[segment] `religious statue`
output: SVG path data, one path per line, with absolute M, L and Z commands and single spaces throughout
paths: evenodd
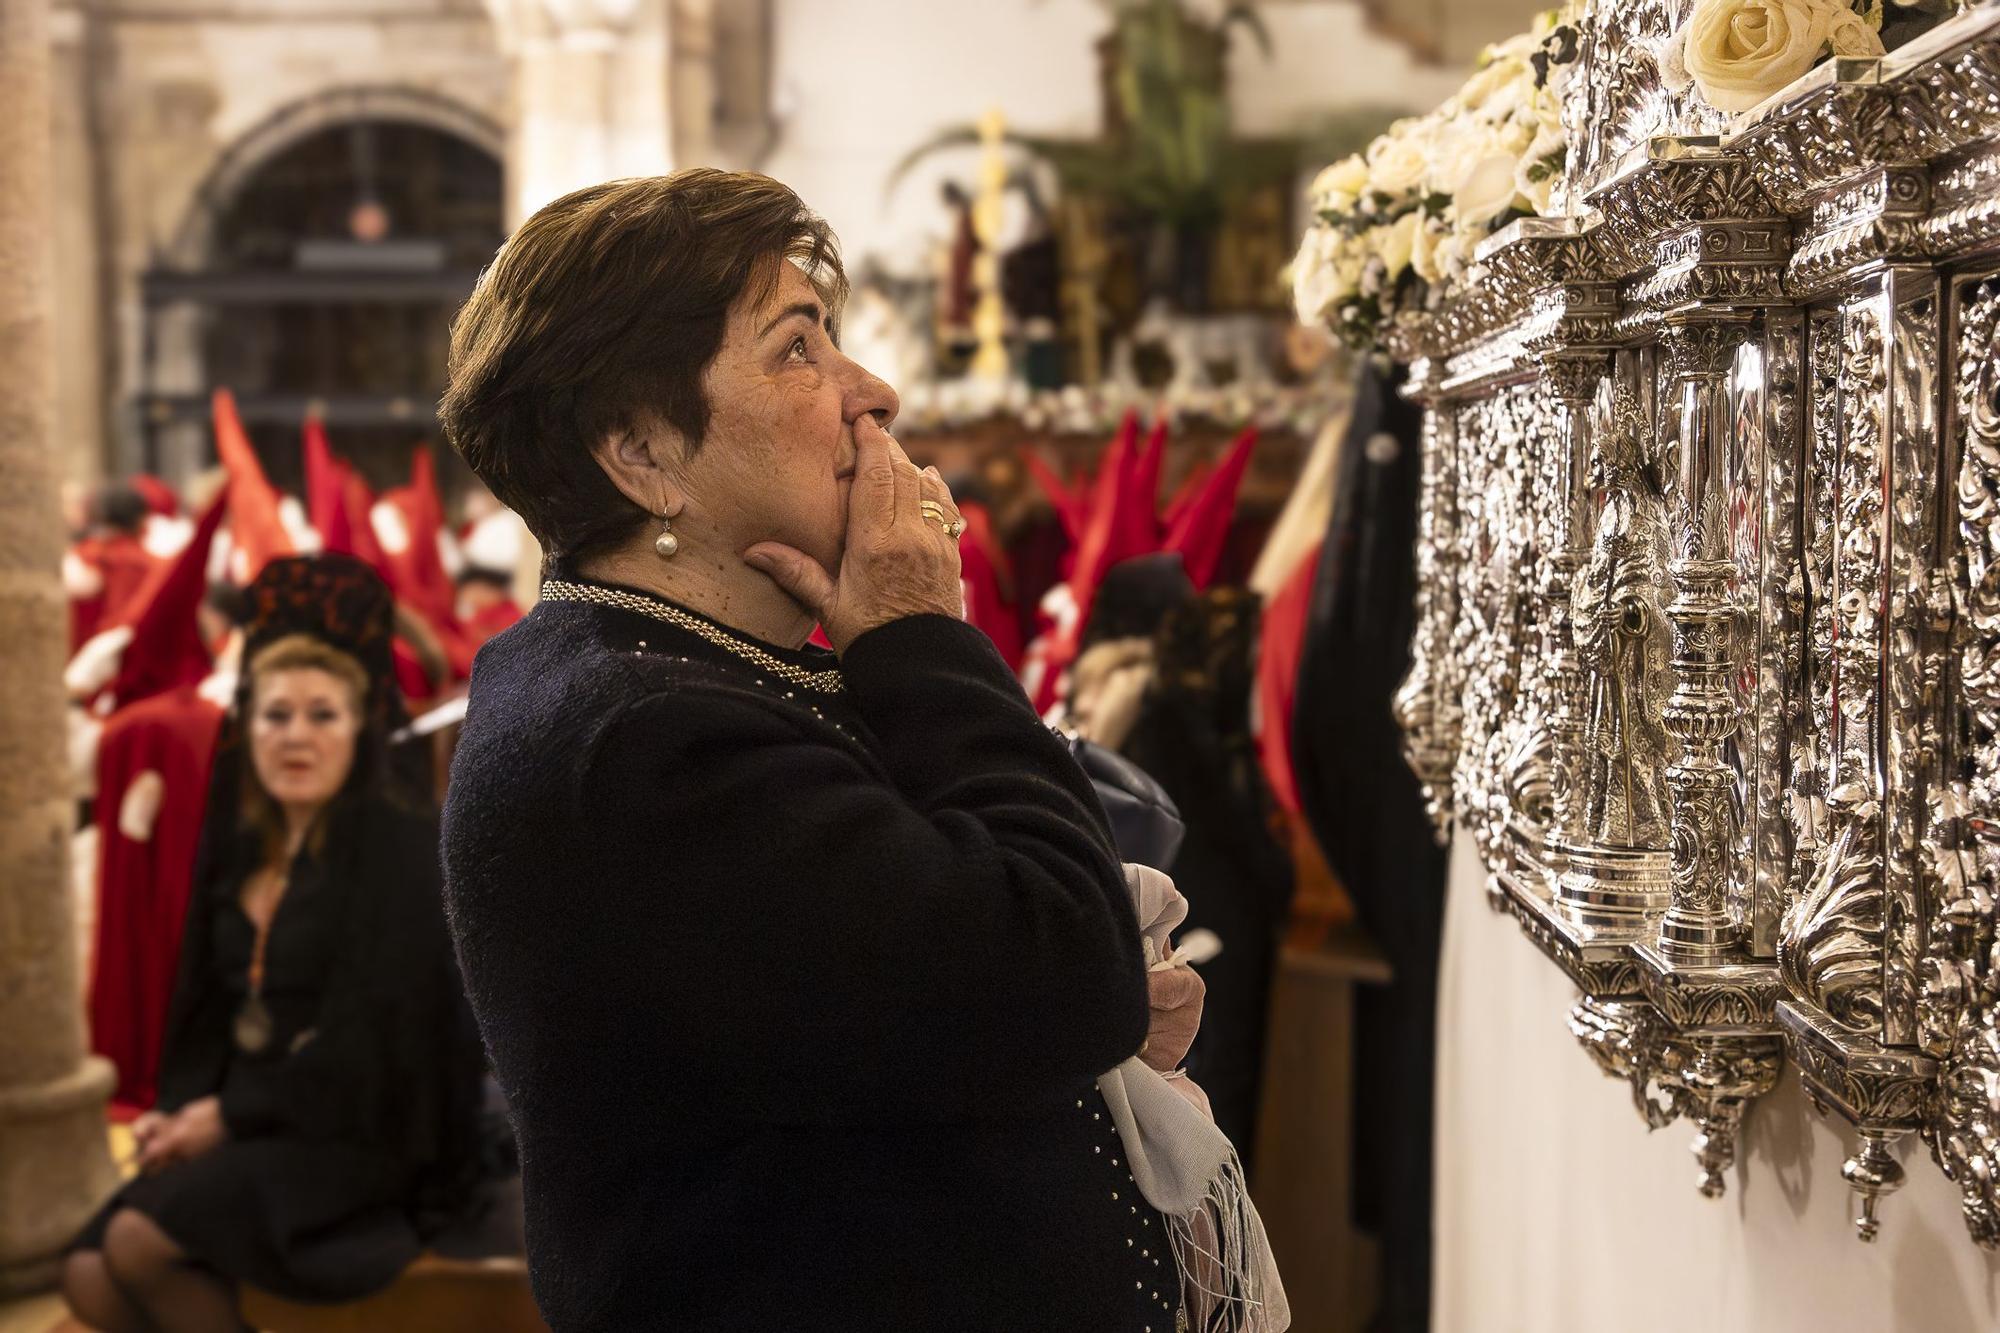
M 1647 458 L 1648 423 L 1629 389 L 1621 388 L 1614 400 L 1609 428 L 1600 432 L 1593 454 L 1591 484 L 1604 495 L 1588 560 L 1571 587 L 1576 653 L 1585 673 L 1584 730 L 1578 777 L 1583 798 L 1581 835 L 1595 844 L 1631 848 L 1662 848 L 1668 844 L 1671 799 L 1665 774 L 1672 749 L 1659 715 L 1670 681 L 1671 628 L 1660 597 L 1668 558 L 1664 500 Z

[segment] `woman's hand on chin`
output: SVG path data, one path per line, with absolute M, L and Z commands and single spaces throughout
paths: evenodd
M 849 500 L 846 542 L 837 577 L 830 577 L 821 565 L 793 547 L 773 542 L 758 543 L 744 552 L 743 561 L 772 579 L 799 604 L 815 614 L 837 653 L 869 630 L 907 616 L 932 613 L 959 617 L 963 608 L 958 550 L 945 525 L 960 523 L 956 506 L 936 469 L 918 469 L 873 415 L 864 415 L 854 426 L 858 458 Z M 944 518 L 926 517 L 924 503 L 935 504 Z

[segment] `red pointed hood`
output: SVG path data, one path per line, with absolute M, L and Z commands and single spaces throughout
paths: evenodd
M 1212 465 L 1205 459 L 1195 459 L 1185 475 L 1162 507 L 1161 514 L 1161 523 L 1164 530 L 1170 533 L 1176 528 L 1204 482 L 1212 470 Z
M 377 499 L 359 473 L 350 467 L 344 476 L 342 494 L 350 543 L 345 550 L 371 567 L 393 590 L 393 581 L 388 561 L 374 529 L 372 513 Z
M 1168 426 L 1163 413 L 1155 419 L 1144 449 L 1135 462 L 1130 484 L 1132 505 L 1144 513 L 1147 520 L 1145 527 L 1146 551 L 1156 549 L 1161 539 L 1161 525 L 1154 517 L 1167 446 Z
M 332 453 L 322 421 L 315 415 L 309 415 L 303 424 L 302 433 L 306 507 L 310 524 L 320 536 L 323 550 L 351 551 L 351 540 L 346 531 L 346 513 L 342 495 L 347 465 Z
M 171 487 L 158 477 L 145 473 L 138 473 L 129 478 L 128 484 L 140 494 L 151 513 L 168 519 L 177 516 L 180 511 L 180 500 Z
M 985 506 L 971 500 L 958 505 L 966 527 L 959 545 L 966 620 L 989 636 L 1012 671 L 1019 669 L 1024 646 L 1017 609 L 1007 593 L 1012 577 Z
M 1237 495 L 1259 436 L 1254 423 L 1239 435 L 1215 470 L 1207 477 L 1167 536 L 1164 549 L 1181 553 L 1189 576 L 1197 588 L 1205 590 L 1211 583 L 1219 566 L 1235 507 Z
M 439 540 L 443 526 L 442 505 L 437 492 L 434 469 L 428 446 L 419 444 L 412 457 L 410 482 L 385 492 L 380 500 L 393 508 L 406 536 L 399 549 L 392 549 L 394 542 L 384 542 L 382 552 L 390 574 L 389 581 L 398 598 L 417 610 L 443 635 L 457 629 L 454 589 L 439 552 Z
M 230 504 L 233 481 L 200 517 L 193 538 L 172 561 L 158 565 L 134 599 L 122 623 L 131 627 L 133 636 L 120 655 L 118 672 L 111 686 L 117 708 L 186 685 L 196 684 L 212 669 L 212 658 L 199 630 L 198 610 L 206 594 L 206 572 L 210 548 Z
M 1062 525 L 1066 538 L 1073 544 L 1079 541 L 1083 524 L 1082 502 L 1075 491 L 1065 483 L 1055 469 L 1035 449 L 1029 448 L 1022 452 L 1024 466 L 1040 487 Z
M 1155 525 L 1150 500 L 1137 492 L 1140 464 L 1136 451 L 1138 424 L 1135 412 L 1126 412 L 1118 432 L 1101 460 L 1091 490 L 1090 503 L 1069 583 L 1079 610 L 1078 625 L 1086 623 L 1097 585 L 1112 566 L 1125 559 L 1156 550 Z
M 245 556 L 244 582 L 252 581 L 271 559 L 295 553 L 295 548 L 279 514 L 279 494 L 266 477 L 240 421 L 233 396 L 228 389 L 216 389 L 211 402 L 218 455 L 229 476 L 229 524 L 234 547 Z
M 356 469 L 333 453 L 323 426 L 317 419 L 309 417 L 303 427 L 304 454 L 309 518 L 320 535 L 322 552 L 354 556 L 367 564 L 393 588 L 387 562 L 373 528 L 372 515 L 375 497 Z

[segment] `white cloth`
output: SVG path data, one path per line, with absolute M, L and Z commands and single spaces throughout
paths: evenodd
M 1127 1153 L 1128 1164 L 1142 1195 L 1165 1215 L 1193 1326 L 1207 1333 L 1281 1333 L 1290 1326 L 1290 1313 L 1278 1272 L 1235 1149 L 1226 1136 L 1163 1077 L 1135 1055 L 1097 1080 Z M 1172 951 L 1171 930 L 1187 917 L 1187 903 L 1164 872 L 1128 863 L 1123 870 L 1139 921 L 1149 971 L 1187 965 Z

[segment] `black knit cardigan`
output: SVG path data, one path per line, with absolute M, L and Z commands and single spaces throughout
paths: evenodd
M 837 664 L 831 653 L 756 645 L 762 664 L 658 619 L 609 605 L 547 600 L 480 653 L 443 822 L 448 910 L 470 996 L 513 1115 L 523 1166 L 531 1271 L 538 1300 L 556 1333 L 627 1329 L 1172 1330 L 1179 1305 L 1158 1219 L 1137 1195 L 1093 1081 L 1141 1046 L 1149 1019 L 1139 937 L 1103 815 L 1089 782 L 1034 712 L 984 635 L 948 617 L 914 616 L 864 634 Z M 828 694 L 794 677 L 839 666 L 845 689 Z

